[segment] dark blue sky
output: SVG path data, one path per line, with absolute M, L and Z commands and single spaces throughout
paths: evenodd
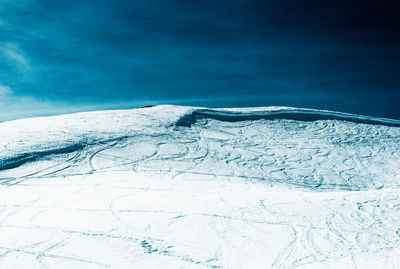
M 152 104 L 175 104 L 220 107 L 257 106 L 277 105 L 318 108 L 400 119 L 400 1 L 394 1 L 246 0 L 209 0 L 199 1 L 177 0 L 148 0 L 144 1 L 126 0 L 103 1 L 99 0 L 1 0 L 0 6 L 0 121 L 23 117 L 99 109 L 135 107 Z

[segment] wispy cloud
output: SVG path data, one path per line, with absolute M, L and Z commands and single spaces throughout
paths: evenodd
M 27 71 L 31 70 L 31 67 L 28 59 L 25 55 L 25 53 L 21 50 L 17 44 L 11 43 L 4 43 L 0 45 L 0 49 L 1 53 L 4 57 L 10 61 L 14 62 L 21 71 Z
M 0 85 L 0 97 L 3 96 L 7 96 L 11 94 L 12 94 L 12 89 L 11 91 L 10 87 L 4 85 Z

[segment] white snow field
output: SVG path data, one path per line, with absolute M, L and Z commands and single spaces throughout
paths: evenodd
M 278 107 L 238 109 L 213 109 L 173 106 L 156 106 L 131 110 L 90 112 L 58 116 L 26 119 L 0 123 L 0 268 L 375 268 L 400 268 L 400 121 L 381 119 L 324 111 Z

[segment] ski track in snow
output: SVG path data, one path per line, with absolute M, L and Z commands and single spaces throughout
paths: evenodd
M 121 111 L 107 111 L 28 119 L 0 123 L 0 268 L 176 268 L 400 268 L 400 122 L 331 112 L 277 107 L 253 109 L 211 109 L 171 106 L 157 106 L 149 108 Z

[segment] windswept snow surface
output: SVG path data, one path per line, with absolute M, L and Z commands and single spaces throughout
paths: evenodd
M 0 123 L 0 268 L 400 268 L 400 122 L 333 112 L 277 107 L 242 109 L 212 109 L 172 106 L 158 106 L 132 110 L 94 112 L 20 120 Z

